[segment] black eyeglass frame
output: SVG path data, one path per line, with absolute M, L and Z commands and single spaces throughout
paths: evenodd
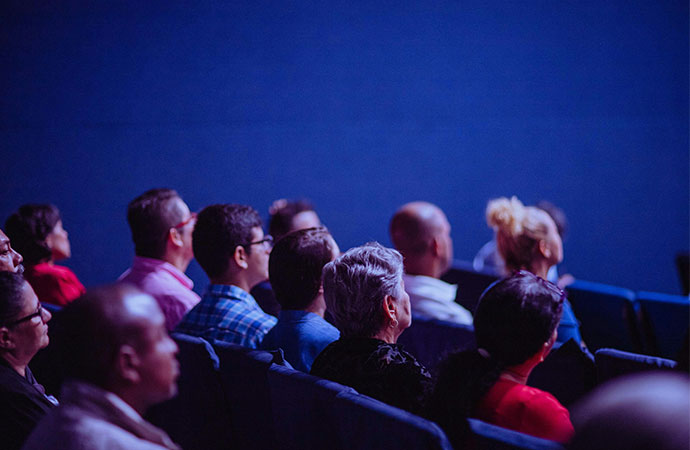
M 42 320 L 42 318 L 44 309 L 41 303 L 39 301 L 37 311 L 31 314 L 13 321 L 5 323 L 4 326 L 11 327 L 32 319 L 35 317 L 41 317 Z
M 263 239 L 256 241 L 248 243 L 242 244 L 239 245 L 246 248 L 253 245 L 264 244 L 264 245 L 273 246 L 274 242 L 273 237 L 270 235 L 265 235 Z

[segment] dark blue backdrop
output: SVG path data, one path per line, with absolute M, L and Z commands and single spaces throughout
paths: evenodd
M 688 248 L 688 5 L 686 0 L 536 1 L 323 2 L 241 1 L 171 1 L 161 2 L 10 2 L 1 7 L 0 143 L 4 165 L 0 211 L 1 221 L 20 204 L 31 201 L 52 202 L 61 208 L 74 247 L 69 264 L 87 285 L 114 280 L 129 264 L 133 253 L 125 218 L 127 201 L 152 186 L 176 187 L 194 210 L 214 202 L 250 203 L 265 215 L 269 204 L 278 197 L 310 197 L 343 249 L 374 239 L 388 244 L 387 223 L 396 206 L 418 198 L 438 203 L 449 214 L 457 258 L 469 259 L 491 235 L 482 214 L 488 198 L 515 194 L 529 204 L 546 198 L 562 206 L 570 216 L 571 234 L 565 244 L 566 266 L 577 277 L 640 289 L 679 292 L 673 261 L 676 251 Z M 207 281 L 195 264 L 189 271 L 200 289 Z

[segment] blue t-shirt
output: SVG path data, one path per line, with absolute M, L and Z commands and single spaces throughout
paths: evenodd
M 279 319 L 277 325 L 271 329 L 265 337 L 261 345 L 262 349 L 269 350 L 279 348 L 283 350 L 286 360 L 297 370 L 309 372 L 314 360 L 326 346 L 339 339 L 340 334 L 337 329 L 317 314 L 300 310 L 282 310 L 279 314 Z
M 564 343 L 570 339 L 574 339 L 579 345 L 582 340 L 579 329 L 579 322 L 576 317 L 568 300 L 566 299 L 563 305 L 563 310 L 562 317 L 557 330 L 558 331 L 557 342 Z

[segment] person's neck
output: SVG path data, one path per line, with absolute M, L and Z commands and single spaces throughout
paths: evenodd
M 521 384 L 526 385 L 528 378 L 535 366 L 543 360 L 543 352 L 540 351 L 524 362 L 504 369 L 500 376 L 500 378 L 513 381 Z
M 398 335 L 396 333 L 394 328 L 386 326 L 386 327 L 379 331 L 379 332 L 372 336 L 373 338 L 381 340 L 389 344 L 396 344 Z
M 548 273 L 550 267 L 548 263 L 544 260 L 540 260 L 532 264 L 532 265 L 528 270 L 537 276 L 545 280 L 547 279 Z
M 404 263 L 405 274 L 417 276 L 424 276 L 439 279 L 443 272 L 441 269 L 439 262 L 432 258 L 426 258 L 415 259 L 406 259 Z
M 182 254 L 167 253 L 160 259 L 172 265 L 182 272 L 184 273 L 187 269 L 191 261 Z
M 250 292 L 250 291 L 253 286 L 245 277 L 239 276 L 240 274 L 235 275 L 227 275 L 211 278 L 209 279 L 212 284 L 226 285 L 230 285 L 238 287 L 246 292 Z
M 0 356 L 10 365 L 10 367 L 23 377 L 27 376 L 26 375 L 26 368 L 29 361 L 26 361 L 25 358 L 20 358 L 15 355 L 11 353 L 5 353 Z
M 323 298 L 323 294 L 320 294 L 308 307 L 304 309 L 304 311 L 316 314 L 323 318 L 326 310 L 326 306 L 325 302 Z

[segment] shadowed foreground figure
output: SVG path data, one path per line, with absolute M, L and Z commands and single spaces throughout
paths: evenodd
M 33 431 L 26 443 L 25 449 L 85 450 L 90 449 L 154 450 L 178 448 L 163 431 L 146 422 L 142 417 L 147 408 L 175 395 L 179 367 L 176 359 L 177 345 L 167 334 L 164 317 L 154 298 L 129 285 L 121 284 L 92 290 L 63 309 L 61 332 L 54 338 L 64 362 L 67 381 L 62 386 L 61 405 L 46 416 Z
M 526 271 L 520 271 L 512 276 L 495 283 L 481 297 L 474 318 L 477 349 L 450 355 L 440 366 L 437 384 L 429 403 L 429 417 L 440 425 L 457 448 L 462 448 L 468 436 L 468 417 L 472 417 L 500 426 L 543 438 L 564 442 L 569 440 L 573 432 L 568 412 L 551 394 L 526 385 L 527 380 L 534 367 L 544 360 L 556 340 L 556 330 L 563 308 L 563 294 L 556 286 Z

